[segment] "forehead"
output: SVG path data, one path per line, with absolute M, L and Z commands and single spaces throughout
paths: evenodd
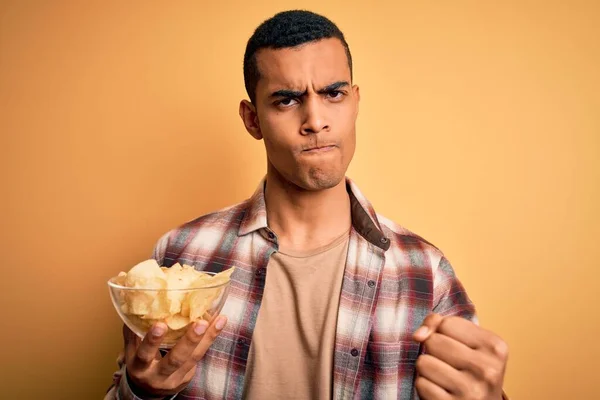
M 282 89 L 280 88 L 303 90 L 310 85 L 327 85 L 340 80 L 350 81 L 350 70 L 345 49 L 341 41 L 336 37 L 303 44 L 294 48 L 272 49 L 261 49 L 256 53 L 257 63 L 260 74 L 260 79 L 257 86 L 257 94 L 262 91 Z

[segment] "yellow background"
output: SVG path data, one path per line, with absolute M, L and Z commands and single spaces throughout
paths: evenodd
M 247 38 L 262 20 L 281 10 L 296 7 L 300 2 L 0 1 L 0 93 L 2 249 L 2 398 L 100 399 L 110 382 L 121 340 L 120 323 L 110 302 L 105 280 L 149 256 L 156 239 L 165 231 L 189 219 L 249 197 L 265 170 L 263 144 L 250 139 L 237 115 L 238 101 L 245 97 L 241 63 Z M 597 399 L 600 322 L 597 302 L 600 223 L 600 5 L 594 1 L 460 1 L 414 2 L 304 1 L 302 6 L 330 16 L 346 34 L 355 62 L 355 80 L 361 87 L 362 100 L 358 124 L 358 149 L 349 173 L 381 212 L 433 242 L 447 254 L 478 307 L 482 324 L 508 340 L 511 352 L 505 387 L 513 399 Z

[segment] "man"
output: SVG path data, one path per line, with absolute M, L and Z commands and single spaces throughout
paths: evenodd
M 168 354 L 159 352 L 158 346 L 167 326 L 157 323 L 142 342 L 124 327 L 125 348 L 121 368 L 107 397 L 125 399 L 179 398 L 184 399 L 413 399 L 501 399 L 503 378 L 507 360 L 507 346 L 500 338 L 478 326 L 473 306 L 445 256 L 432 244 L 376 213 L 354 182 L 344 176 L 355 151 L 355 124 L 360 96 L 358 86 L 352 84 L 352 56 L 341 31 L 330 20 L 310 12 L 294 11 L 279 13 L 259 26 L 248 42 L 244 62 L 244 78 L 250 101 L 241 101 L 239 114 L 250 136 L 265 143 L 268 172 L 252 197 L 243 203 L 201 217 L 163 235 L 153 253 L 160 264 L 168 267 L 177 262 L 214 273 L 235 265 L 229 297 L 221 315 L 209 326 L 204 322 L 196 323 Z

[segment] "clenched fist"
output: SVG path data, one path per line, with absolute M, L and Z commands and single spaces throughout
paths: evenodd
M 491 400 L 500 400 L 504 398 L 503 383 L 508 357 L 508 346 L 500 337 L 461 317 L 444 317 L 432 313 L 425 320 L 422 325 L 414 334 L 414 339 L 424 345 L 424 354 L 419 356 L 416 365 L 418 375 L 415 384 L 420 398 L 424 400 L 452 400 L 456 399 Z

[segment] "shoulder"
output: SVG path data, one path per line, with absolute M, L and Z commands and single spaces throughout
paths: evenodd
M 439 248 L 427 240 L 383 216 L 377 215 L 382 231 L 390 240 L 390 248 L 386 251 L 385 273 L 389 276 L 397 278 L 402 277 L 414 280 L 409 286 L 407 290 L 418 288 L 417 293 L 430 295 L 432 310 L 443 315 L 462 315 L 477 323 L 475 308 L 465 289 L 447 258 Z
M 383 234 L 390 239 L 390 247 L 386 253 L 386 257 L 399 262 L 405 260 L 409 261 L 412 266 L 419 267 L 430 267 L 434 272 L 444 257 L 443 252 L 435 245 L 421 236 L 404 227 L 390 219 L 380 214 L 376 214 Z
M 194 219 L 181 224 L 163 234 L 159 239 L 155 247 L 153 257 L 163 264 L 168 264 L 169 260 L 181 256 L 183 252 L 209 252 L 218 246 L 223 240 L 224 236 L 231 235 L 237 235 L 238 230 L 248 208 L 249 200 L 248 200 L 202 215 Z
M 169 238 L 176 239 L 182 236 L 186 236 L 192 233 L 197 234 L 203 231 L 209 231 L 223 233 L 229 229 L 239 226 L 247 209 L 248 199 L 246 201 L 217 210 L 200 216 L 192 220 L 186 222 L 166 233 Z

